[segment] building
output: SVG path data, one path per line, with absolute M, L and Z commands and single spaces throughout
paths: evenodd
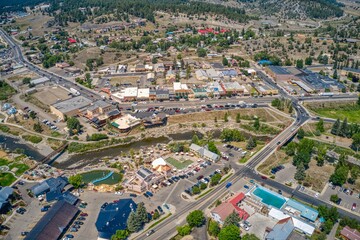
M 10 187 L 6 186 L 0 189 L 0 214 L 5 214 L 11 209 L 11 205 L 10 201 L 13 195 L 14 189 Z
M 138 93 L 138 88 L 136 87 L 128 87 L 130 88 L 125 88 L 123 92 L 123 100 L 126 101 L 132 101 L 136 100 Z
M 267 235 L 265 238 L 265 240 L 287 240 L 293 231 L 294 229 L 294 224 L 291 217 L 289 217 L 279 221 L 271 230 Z
M 283 209 L 294 215 L 299 215 L 304 218 L 314 223 L 318 216 L 318 211 L 312 208 L 298 202 L 294 200 L 290 199 L 285 203 L 285 205 Z
M 154 65 L 154 71 L 158 73 L 162 73 L 165 72 L 165 67 L 163 63 L 158 63 Z
M 354 76 L 358 78 L 360 78 L 360 69 L 350 68 L 345 68 L 341 69 L 341 73 L 340 71 L 341 76 L 348 76 L 349 72 L 350 73 Z
M 86 111 L 86 116 L 87 114 L 88 118 L 92 118 L 99 115 L 105 114 L 113 109 L 111 104 L 106 102 L 102 100 L 99 100 L 95 102 L 90 106 L 88 107 Z
M 153 171 L 159 172 L 160 173 L 164 173 L 166 175 L 170 175 L 171 171 L 171 168 L 162 157 L 155 159 L 151 164 Z
M 157 127 L 161 126 L 165 126 L 167 123 L 167 116 L 166 114 L 161 112 L 161 113 L 156 114 L 152 114 L 151 116 L 143 118 L 142 121 L 143 124 L 145 128 Z
M 240 94 L 242 95 L 246 95 L 248 94 L 248 90 L 243 86 L 241 85 L 237 82 L 224 82 L 221 84 L 223 89 L 225 90 L 225 94 L 228 95 L 236 95 Z
M 155 80 L 155 74 L 151 72 L 152 73 L 147 73 L 147 81 L 152 82 L 156 81 Z
M 187 98 L 188 96 L 191 92 L 191 91 L 186 84 L 183 84 L 179 82 L 174 82 L 173 85 L 174 92 L 176 96 L 176 97 L 181 98 Z
M 40 77 L 42 78 L 35 79 L 30 81 L 30 84 L 33 85 L 45 84 L 46 82 L 50 81 L 50 79 L 46 77 Z
M 223 76 L 221 72 L 220 73 L 214 69 L 207 69 L 206 71 L 208 78 L 213 80 L 216 81 L 221 80 L 221 79 Z
M 95 225 L 98 232 L 98 239 L 111 239 L 111 236 L 115 234 L 117 230 L 125 230 L 127 227 L 127 220 L 131 212 L 136 212 L 137 204 L 131 199 L 122 199 L 115 203 L 110 203 L 105 207 L 100 209 Z
M 149 88 L 139 88 L 137 94 L 137 100 L 140 101 L 144 101 L 149 100 L 149 95 L 150 91 Z
M 129 114 L 127 114 L 115 120 L 111 123 L 111 125 L 118 129 L 121 132 L 127 132 L 134 128 L 135 127 L 141 124 L 141 120 Z
M 114 109 L 112 105 L 102 100 L 98 100 L 89 107 L 86 110 L 86 112 L 85 117 L 89 119 L 90 120 L 92 125 L 96 128 L 102 127 L 106 124 L 107 120 L 112 120 L 120 116 L 121 114 L 119 110 L 118 109 Z
M 25 240 L 40 240 L 59 239 L 66 232 L 69 227 L 71 223 L 76 217 L 79 211 L 79 209 L 73 205 L 69 204 L 66 200 L 61 200 L 56 202 L 40 220 L 32 229 L 25 238 Z
M 359 240 L 360 238 L 360 233 L 357 229 L 353 229 L 348 226 L 346 226 L 341 230 L 340 235 L 340 237 L 345 240 Z
M 197 155 L 206 159 L 209 160 L 216 162 L 220 159 L 220 156 L 217 154 L 212 152 L 205 148 L 195 144 L 191 144 L 190 147 L 190 151 Z
M 208 80 L 208 76 L 206 72 L 207 71 L 205 71 L 201 69 L 200 70 L 196 70 L 195 73 L 196 79 L 200 81 L 204 81 Z
M 88 106 L 93 102 L 89 99 L 82 96 L 78 96 L 73 98 L 72 98 L 50 105 L 50 109 L 51 113 L 56 115 L 60 120 L 64 120 L 65 119 L 65 115 L 68 117 L 74 116 L 80 113 L 81 109 L 82 109 Z
M 189 94 L 189 97 L 196 98 L 205 98 L 209 95 L 208 94 L 205 88 L 195 88 L 191 89 L 192 91 L 191 97 Z
M 267 66 L 265 69 L 266 73 L 270 75 L 275 81 L 290 81 L 294 76 L 291 72 L 287 70 L 287 69 L 280 66 Z
M 256 83 L 255 86 L 255 88 L 259 95 L 277 95 L 278 93 L 278 89 L 273 88 L 270 86 L 266 84 L 262 83 Z
M 169 98 L 169 90 L 167 89 L 156 89 L 155 92 L 157 101 L 158 100 L 168 100 Z
M 166 76 L 166 80 L 169 81 L 175 81 L 176 77 L 176 73 L 172 70 L 171 69 L 167 71 Z
M 302 71 L 305 73 L 301 76 L 299 76 L 302 81 L 308 86 L 314 90 L 314 92 L 328 92 L 326 91 L 335 92 L 341 92 L 345 87 L 342 83 L 338 81 L 327 76 L 324 76 L 318 73 L 313 72 L 309 70 L 306 69 Z
M 144 167 L 141 167 L 136 173 L 136 174 L 138 177 L 139 178 L 143 181 L 148 182 L 152 179 L 154 175 L 153 172 L 148 169 Z
M 146 72 L 146 69 L 144 65 L 136 65 L 135 68 L 135 72 Z
M 244 193 L 240 193 L 231 199 L 227 202 L 225 202 L 216 207 L 211 211 L 211 215 L 214 220 L 220 224 L 223 225 L 223 224 L 225 220 L 230 214 L 234 212 L 238 213 L 239 217 L 244 220 L 247 220 L 250 216 L 245 210 L 238 207 L 238 205 L 245 197 Z
M 219 82 L 210 82 L 209 84 L 208 82 L 207 88 L 208 94 L 212 94 L 215 96 L 213 97 L 218 97 L 226 95 L 226 91 L 223 88 Z

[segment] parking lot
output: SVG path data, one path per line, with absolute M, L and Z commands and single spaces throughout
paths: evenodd
M 326 189 L 320 197 L 322 200 L 326 201 L 330 201 L 330 196 L 336 194 L 341 200 L 340 204 L 337 204 L 340 206 L 346 209 L 351 210 L 353 204 L 356 203 L 357 205 L 356 209 L 354 211 L 355 213 L 360 214 L 360 204 L 359 193 L 355 192 L 354 192 L 351 196 L 349 191 L 349 193 L 345 193 L 343 188 L 341 188 L 338 186 L 331 186 L 329 183 L 327 187 L 326 185 Z

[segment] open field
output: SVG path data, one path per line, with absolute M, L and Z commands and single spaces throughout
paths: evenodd
M 169 116 L 168 123 L 169 125 L 174 124 L 189 122 L 215 121 L 214 120 L 216 116 L 218 122 L 223 122 L 225 114 L 227 111 L 229 115 L 229 121 L 235 121 L 237 113 L 241 113 L 240 114 L 241 119 L 252 120 L 255 115 L 263 122 L 269 122 L 278 121 L 278 119 L 284 120 L 284 116 L 278 114 L 272 111 L 267 111 L 261 108 L 257 108 L 253 109 L 240 109 L 228 110 L 218 111 L 204 112 L 194 113 L 183 115 L 179 115 Z
M 110 78 L 110 82 L 112 85 L 121 84 L 130 84 L 135 85 L 137 84 L 137 80 L 141 79 L 140 78 L 139 76 L 123 76 L 125 77 L 119 76 L 115 76 L 117 77 L 112 77 Z
M 285 151 L 283 150 L 279 150 L 274 153 L 257 168 L 258 171 L 262 173 L 267 175 L 271 175 L 270 171 L 271 171 L 272 168 L 286 163 L 290 163 L 292 160 L 292 158 L 286 155 Z
M 41 102 L 46 105 L 48 105 L 56 103 L 58 101 L 69 99 L 68 93 L 70 93 L 64 89 L 60 87 L 50 87 L 48 88 L 47 88 L 42 91 L 37 92 L 32 95 L 33 96 L 39 100 Z
M 321 192 L 323 188 L 328 181 L 331 174 L 334 172 L 335 168 L 334 166 L 326 164 L 323 166 L 317 166 L 315 160 L 311 160 L 309 167 L 306 171 L 306 177 L 304 181 L 304 185 L 308 184 L 315 191 Z
M 14 174 L 8 173 L 0 173 L 0 185 L 3 186 L 8 186 L 13 183 L 16 179 L 16 177 L 12 175 Z
M 314 109 L 312 110 L 321 116 L 323 116 L 329 118 L 337 119 L 338 118 L 342 120 L 346 118 L 347 118 L 348 122 L 359 123 L 360 123 L 360 106 L 347 106 L 349 107 L 345 107 L 334 109 L 330 108 Z
M 189 160 L 185 160 L 185 159 L 182 161 L 177 160 L 173 158 L 170 157 L 164 160 L 173 166 L 178 169 L 183 169 L 187 167 L 189 165 L 193 163 L 193 161 Z

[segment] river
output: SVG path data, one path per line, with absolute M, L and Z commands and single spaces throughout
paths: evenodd
M 20 151 L 31 158 L 35 160 L 39 160 L 45 157 L 42 154 L 41 155 L 37 149 L 29 144 L 23 143 L 21 143 L 19 139 L 14 137 L 4 135 L 0 134 L 0 145 L 5 149 L 7 149 L 11 151 L 12 152 L 14 152 L 18 150 Z

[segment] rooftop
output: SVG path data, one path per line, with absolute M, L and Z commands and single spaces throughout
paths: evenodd
M 285 203 L 285 207 L 288 206 L 301 212 L 301 216 L 314 222 L 317 218 L 319 213 L 318 212 L 318 211 L 301 203 L 291 199 L 290 199 Z
M 278 75 L 287 75 L 291 74 L 291 72 L 287 70 L 287 69 L 280 66 L 268 66 L 269 69 L 274 73 Z
M 92 102 L 93 101 L 89 99 L 82 96 L 79 96 L 72 98 L 53 104 L 52 106 L 58 110 L 63 113 L 67 113 L 75 110 L 83 108 L 90 105 Z
M 33 228 L 28 234 L 25 238 L 25 240 L 40 240 L 59 239 L 63 232 L 68 226 L 70 223 L 76 216 L 79 210 L 78 208 L 70 204 L 64 200 L 62 200 L 55 203 Z
M 345 226 L 341 231 L 340 234 L 345 237 L 347 238 L 345 239 L 354 240 L 359 240 L 360 238 L 360 232 L 358 230 L 350 228 L 349 226 Z

